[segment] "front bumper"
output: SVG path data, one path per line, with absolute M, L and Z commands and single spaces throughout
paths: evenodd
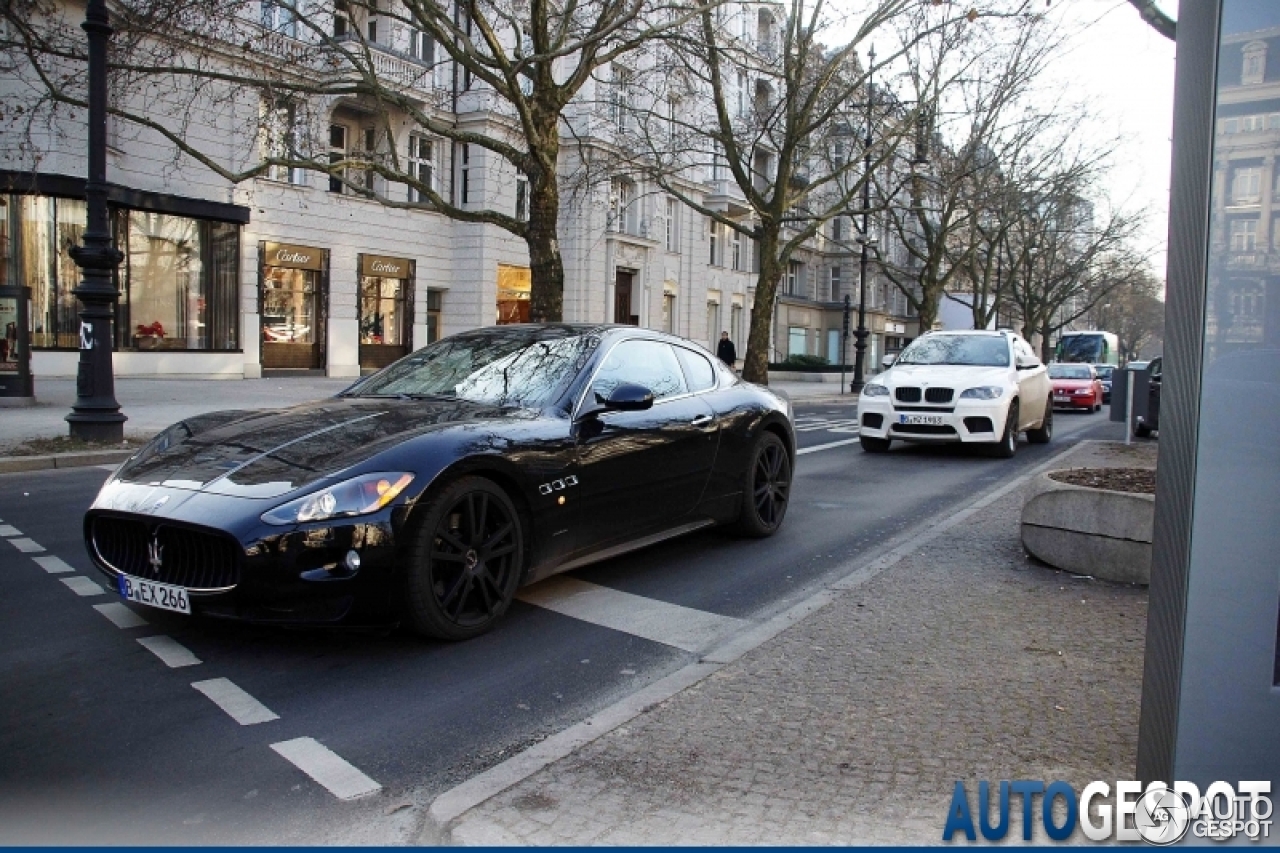
M 1090 391 L 1082 394 L 1069 393 L 1065 395 L 1055 393 L 1053 396 L 1053 406 L 1056 408 L 1072 408 L 1091 409 L 1096 403 L 1094 392 Z
M 993 443 L 1000 440 L 1006 420 L 1009 402 L 1008 397 L 994 400 L 958 399 L 951 404 L 935 406 L 895 404 L 890 396 L 870 397 L 864 395 L 859 398 L 858 411 L 859 433 L 861 437 L 932 443 Z M 907 423 L 925 418 L 931 423 Z

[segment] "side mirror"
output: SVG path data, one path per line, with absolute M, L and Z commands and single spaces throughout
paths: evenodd
M 882 359 L 881 366 L 882 364 L 882 369 L 887 370 L 893 365 L 896 360 L 896 356 L 893 354 L 885 354 Z
M 619 383 L 606 399 L 596 392 L 595 396 L 595 405 L 584 408 L 580 413 L 577 420 L 581 422 L 595 417 L 602 413 L 610 411 L 641 411 L 649 409 L 653 406 L 654 398 L 652 391 L 644 386 L 632 383 Z

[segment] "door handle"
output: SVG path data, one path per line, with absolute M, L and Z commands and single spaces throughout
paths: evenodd
M 714 419 L 712 415 L 705 414 L 694 417 L 690 422 L 691 426 L 698 427 L 704 426 L 710 424 Z

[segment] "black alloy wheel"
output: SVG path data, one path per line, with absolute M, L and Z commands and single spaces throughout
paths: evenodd
M 743 505 L 736 526 L 740 534 L 755 538 L 769 537 L 781 526 L 789 502 L 792 474 L 791 460 L 783 441 L 774 433 L 765 430 L 752 448 L 745 476 Z
M 1053 432 L 1053 411 L 1052 398 L 1050 398 L 1046 405 L 1045 414 L 1040 426 L 1036 428 L 1028 429 L 1027 436 L 1030 443 L 1037 444 L 1048 444 L 1051 440 Z
M 481 477 L 464 477 L 448 485 L 419 510 L 421 519 L 410 555 L 410 565 L 407 575 L 408 620 L 416 632 L 445 640 L 465 640 L 488 631 L 508 609 L 524 567 L 523 530 L 519 512 L 504 491 L 493 482 Z
M 1008 416 L 1002 436 L 998 444 L 993 447 L 993 454 L 999 458 L 1010 458 L 1015 455 L 1017 448 L 1019 409 L 1019 402 L 1015 399 L 1010 405 Z

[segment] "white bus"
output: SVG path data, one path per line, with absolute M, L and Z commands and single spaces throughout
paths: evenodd
M 1119 366 L 1119 341 L 1117 335 L 1110 332 L 1093 330 L 1063 332 L 1059 340 L 1055 352 L 1055 362 Z

